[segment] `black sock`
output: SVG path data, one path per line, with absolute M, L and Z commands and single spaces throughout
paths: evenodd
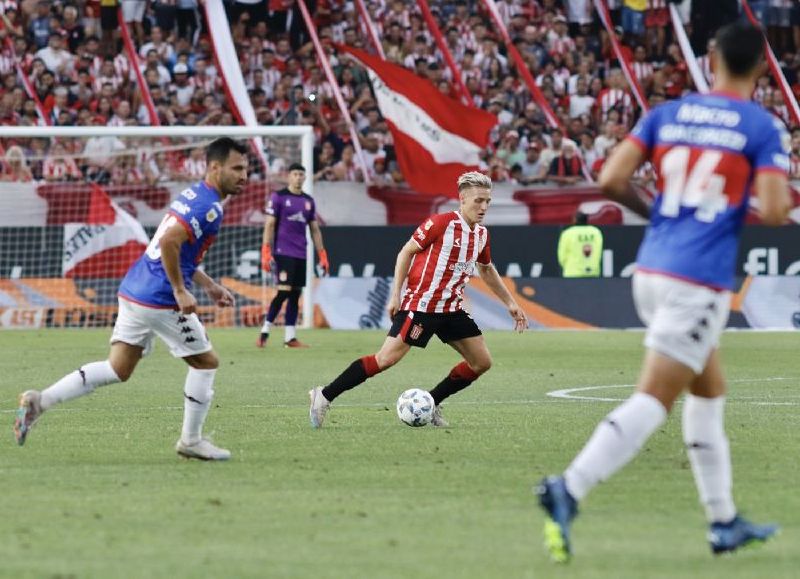
M 437 407 L 443 400 L 467 387 L 479 377 L 465 362 L 461 362 L 452 369 L 448 376 L 439 383 L 430 393 Z
M 378 366 L 374 356 L 367 356 L 356 360 L 349 365 L 337 378 L 322 390 L 322 394 L 328 401 L 332 401 L 344 392 L 355 387 L 363 382 L 368 378 L 376 374 L 381 371 Z
M 290 293 L 284 290 L 279 290 L 274 298 L 270 304 L 266 319 L 271 323 L 275 320 L 282 306 L 284 301 L 289 297 Z
M 448 376 L 437 385 L 430 393 L 434 401 L 437 406 L 445 399 L 469 386 L 474 380 L 462 379 L 453 379 Z

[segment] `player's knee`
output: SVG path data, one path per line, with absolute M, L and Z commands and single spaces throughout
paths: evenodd
M 375 358 L 381 371 L 385 370 L 395 365 L 403 356 L 393 353 L 384 353 L 378 352 L 375 356 Z
M 111 366 L 114 372 L 118 377 L 120 382 L 127 382 L 132 375 L 135 368 L 135 366 L 123 365 L 122 364 L 114 365 L 112 362 Z
M 492 361 L 491 356 L 487 355 L 479 358 L 472 364 L 470 364 L 471 369 L 477 374 L 480 375 L 486 372 L 492 367 Z

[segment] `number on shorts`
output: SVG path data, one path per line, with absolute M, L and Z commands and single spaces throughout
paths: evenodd
M 724 193 L 726 178 L 715 171 L 722 158 L 722 152 L 711 150 L 703 151 L 691 167 L 689 164 L 691 149 L 685 146 L 678 146 L 669 150 L 661 159 L 660 171 L 664 181 L 664 188 L 660 214 L 669 217 L 677 217 L 682 207 L 696 207 L 694 216 L 697 220 L 708 223 L 713 222 L 717 215 L 728 208 L 728 200 Z

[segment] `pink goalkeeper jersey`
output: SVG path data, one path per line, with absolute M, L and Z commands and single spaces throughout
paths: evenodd
M 433 313 L 456 312 L 461 310 L 464 288 L 475 268 L 476 263 L 491 264 L 488 230 L 484 226 L 477 224 L 471 229 L 458 211 L 433 215 L 417 228 L 411 239 L 423 250 L 414 256 L 407 279 L 407 287 L 401 302 L 401 310 Z

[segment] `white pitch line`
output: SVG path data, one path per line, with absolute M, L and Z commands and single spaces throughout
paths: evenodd
M 612 384 L 610 385 L 597 385 L 582 387 L 564 389 L 548 392 L 547 396 L 553 398 L 571 400 L 578 400 L 598 402 L 621 402 L 626 399 L 595 396 L 588 396 L 576 395 L 572 393 L 622 388 L 634 388 L 636 384 Z M 728 401 L 745 402 L 755 405 L 764 406 L 795 406 L 800 405 L 798 402 L 776 402 L 764 401 L 763 398 L 747 397 L 738 398 L 736 397 L 730 398 L 729 396 Z M 793 378 L 781 377 L 771 377 L 767 378 L 737 379 L 727 381 L 730 383 L 756 383 L 795 380 Z

